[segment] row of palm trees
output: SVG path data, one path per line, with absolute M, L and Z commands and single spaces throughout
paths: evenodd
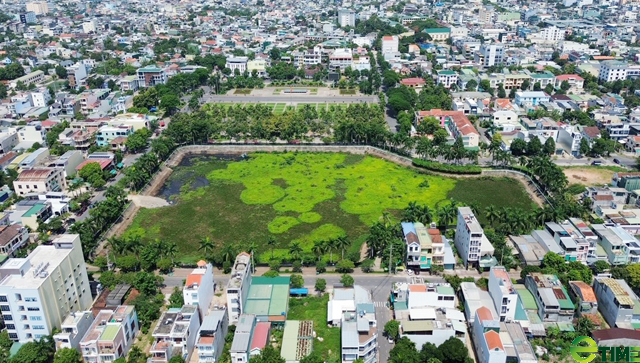
M 114 262 L 117 266 L 117 256 L 121 256 L 127 253 L 131 253 L 139 258 L 141 253 L 146 249 L 148 249 L 162 258 L 170 258 L 173 264 L 174 259 L 178 252 L 177 244 L 174 242 L 168 242 L 158 239 L 155 240 L 146 244 L 141 241 L 141 237 L 138 235 L 131 235 L 133 236 L 121 237 L 112 237 L 108 239 L 108 245 L 113 254 Z

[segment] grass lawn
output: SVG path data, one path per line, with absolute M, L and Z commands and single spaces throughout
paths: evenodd
M 352 89 L 341 89 L 340 92 L 341 95 L 354 95 L 356 94 L 356 90 Z
M 318 103 L 316 107 L 318 111 L 322 110 L 326 110 L 327 106 L 327 104 L 325 103 Z
M 314 351 L 318 351 L 324 357 L 324 361 L 329 362 L 338 361 L 340 358 L 340 342 L 341 336 L 339 327 L 328 327 L 326 322 L 327 312 L 327 304 L 329 300 L 329 294 L 325 294 L 321 297 L 311 296 L 303 298 L 290 298 L 289 305 L 289 311 L 287 317 L 288 320 L 312 320 L 314 323 L 314 330 L 317 334 L 317 337 L 322 337 L 323 341 L 319 341 L 318 339 L 314 339 L 313 347 Z
M 302 109 L 307 105 L 311 106 L 312 108 L 316 108 L 316 103 L 300 103 L 296 105 L 298 110 Z
M 458 180 L 454 188 L 448 193 L 448 197 L 468 204 L 477 203 L 481 210 L 490 205 L 494 205 L 499 208 L 504 207 L 520 208 L 526 211 L 532 210 L 536 208 L 535 204 L 529 197 L 521 183 L 514 179 L 506 178 L 468 178 Z M 477 217 L 482 224 L 487 223 L 484 213 Z
M 352 243 L 349 251 L 357 251 L 365 239 L 369 226 L 378 221 L 384 210 L 396 215 L 412 201 L 434 208 L 452 198 L 464 203 L 477 203 L 481 209 L 491 204 L 531 208 L 531 201 L 519 183 L 510 179 L 456 179 L 424 174 L 374 157 L 336 153 L 255 153 L 247 161 L 231 161 L 199 156 L 185 159 L 184 166 L 177 167 L 167 182 L 168 187 L 160 193 L 165 196 L 172 195 L 177 202 L 171 206 L 155 209 L 142 209 L 126 233 L 139 235 L 143 241 L 151 241 L 157 238 L 178 243 L 178 260 L 191 263 L 202 257 L 197 250 L 199 241 L 207 235 L 220 246 L 230 242 L 241 245 L 256 241 L 259 261 L 267 262 L 273 253 L 278 257 L 287 257 L 289 243 L 299 241 L 305 253 L 310 254 L 314 242 L 345 235 Z M 278 241 L 273 251 L 265 243 L 271 235 Z M 429 187 L 421 186 L 426 179 Z
M 244 94 L 248 95 L 251 94 L 252 90 L 253 89 L 236 89 L 234 92 L 234 94 Z
M 266 106 L 268 107 L 273 111 L 274 108 L 276 104 L 274 103 L 267 103 Z

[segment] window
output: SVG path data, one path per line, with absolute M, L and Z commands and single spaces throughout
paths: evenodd
M 18 335 L 15 333 L 10 333 L 8 334 L 10 339 L 18 339 Z
M 38 330 L 43 330 L 45 329 L 43 325 L 35 325 L 34 324 L 33 329 Z
M 37 299 L 34 297 L 25 297 L 25 301 L 28 302 L 37 302 Z
M 3 320 L 7 321 L 11 321 L 13 320 L 12 315 L 3 315 Z
M 13 324 L 7 324 L 6 326 L 8 330 L 15 330 L 15 325 Z
M 0 310 L 3 311 L 10 311 L 10 307 L 7 305 L 0 305 Z
M 42 319 L 42 317 L 40 316 L 31 316 L 29 319 L 32 321 L 41 321 Z
M 0 302 L 6 302 L 8 301 L 7 296 L 1 295 L 0 298 Z
M 36 307 L 28 307 L 27 310 L 30 311 L 40 311 L 40 308 Z

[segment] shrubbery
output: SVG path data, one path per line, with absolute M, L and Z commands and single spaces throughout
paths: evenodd
M 468 165 L 454 165 L 444 164 L 437 162 L 425 160 L 417 159 L 413 159 L 413 165 L 419 167 L 434 171 L 445 173 L 456 174 L 481 174 L 482 168 L 478 166 Z

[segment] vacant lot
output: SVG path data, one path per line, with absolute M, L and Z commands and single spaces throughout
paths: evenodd
M 580 184 L 588 186 L 609 184 L 611 183 L 613 174 L 617 171 L 624 171 L 624 169 L 615 167 L 609 167 L 586 166 L 582 167 L 574 167 L 564 168 L 564 172 L 567 177 L 570 184 Z
M 385 210 L 396 216 L 412 201 L 435 208 L 446 203 L 452 198 L 460 202 L 477 206 L 482 210 L 489 205 L 532 208 L 530 200 L 519 183 L 510 179 L 456 179 L 423 174 L 374 157 L 334 153 L 258 153 L 243 161 L 224 160 L 214 157 L 193 157 L 185 159 L 185 164 L 175 169 L 161 195 L 175 201 L 174 205 L 156 209 L 142 209 L 127 232 L 139 234 L 144 241 L 151 241 L 157 238 L 178 243 L 180 261 L 194 261 L 201 257 L 197 249 L 202 238 L 209 237 L 219 246 L 229 243 L 242 246 L 256 242 L 260 262 L 267 262 L 271 256 L 287 257 L 290 241 L 298 241 L 305 252 L 310 253 L 314 242 L 344 236 L 352 243 L 349 251 L 358 251 L 365 240 L 369 226 L 379 220 Z M 265 242 L 272 236 L 278 241 L 272 250 Z
M 337 361 L 340 357 L 340 328 L 336 327 L 328 327 L 326 319 L 327 315 L 327 306 L 329 299 L 329 295 L 325 294 L 320 297 L 311 296 L 303 298 L 291 298 L 289 304 L 289 311 L 287 317 L 290 320 L 312 320 L 314 323 L 314 330 L 319 338 L 323 340 L 314 339 L 313 349 L 321 354 L 327 362 Z

